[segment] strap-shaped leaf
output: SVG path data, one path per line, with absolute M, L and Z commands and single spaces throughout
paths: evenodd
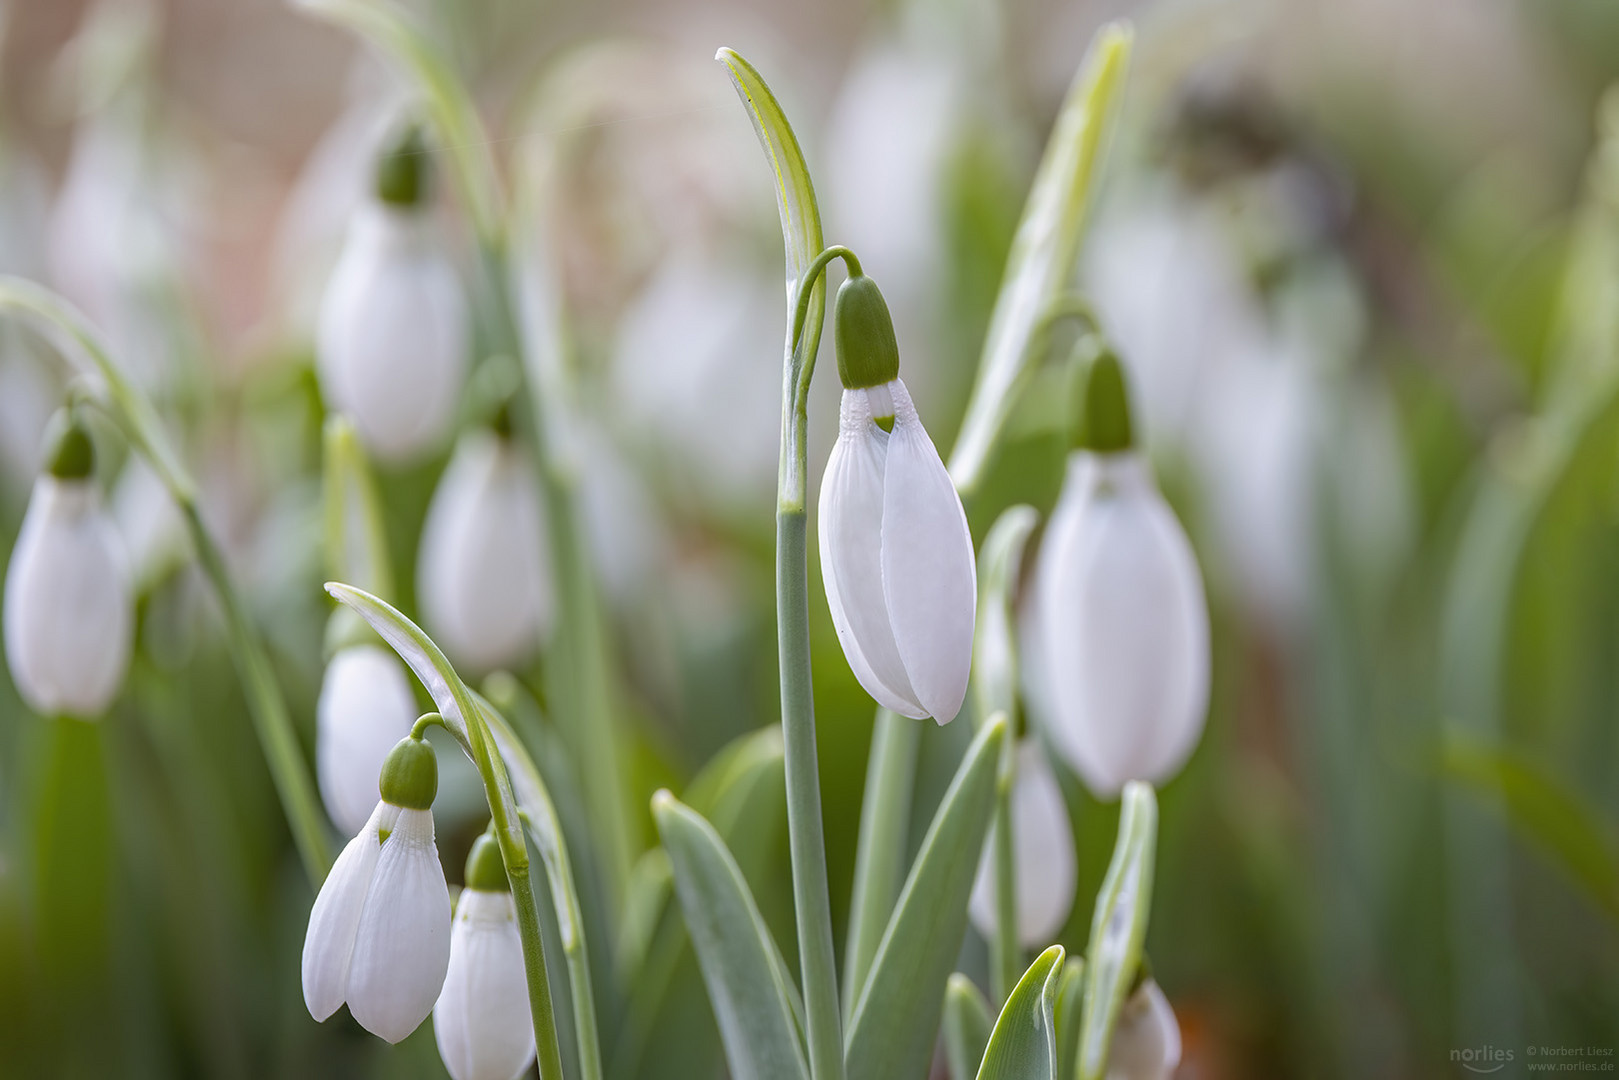
M 1065 955 L 1062 946 L 1054 945 L 1037 957 L 1014 988 L 996 1023 L 977 1074 L 978 1080 L 1058 1080 L 1054 1015 L 1058 988 Z
M 1124 788 L 1118 838 L 1112 860 L 1098 896 L 1087 954 L 1086 984 L 1080 1036 L 1079 1073 L 1081 1080 L 1100 1080 L 1106 1067 L 1113 1031 L 1120 1009 L 1136 978 L 1149 915 L 1153 882 L 1157 819 L 1156 797 L 1151 785 L 1133 780 Z
M 943 1019 L 943 1030 L 946 1058 L 951 1080 L 972 1080 L 978 1073 L 994 1024 L 987 1001 L 976 985 L 963 974 L 951 974 L 947 985 Z
M 1058 989 L 1055 1012 L 1056 1048 L 1059 1076 L 1071 1078 L 1077 1061 L 1083 1005 L 1085 963 L 1082 957 L 1073 957 L 1065 964 Z
M 1014 606 L 1026 544 L 1039 520 L 1038 512 L 1031 506 L 1019 505 L 1004 510 L 984 539 L 979 556 L 980 578 L 977 625 L 973 653 L 973 683 L 982 716 L 1003 710 L 1012 716 L 1018 697 L 1018 657 L 1014 631 Z
M 1008 725 L 1004 714 L 989 719 L 970 746 L 937 811 L 909 875 L 855 1009 L 846 1044 L 846 1064 L 848 1080 L 908 1080 L 925 1076 L 934 1045 L 946 986 L 965 931 L 968 899 L 992 810 L 999 756 Z
M 795 1015 L 787 970 L 732 855 L 710 823 L 664 790 L 653 797 L 653 814 L 674 871 L 676 888 L 707 987 L 734 1080 L 809 1080 L 799 1018 Z
M 802 340 L 795 351 L 792 338 L 798 286 L 802 276 L 825 246 L 812 180 L 797 139 L 781 107 L 758 71 L 743 56 L 728 48 L 720 48 L 715 57 L 726 66 L 773 171 L 785 251 L 787 329 L 785 345 L 785 386 L 794 392 L 783 394 L 783 472 L 780 478 L 780 499 L 784 505 L 802 506 L 805 495 L 798 476 L 784 464 L 794 457 L 788 450 L 796 446 L 798 459 L 803 457 L 805 433 L 801 410 L 796 407 L 803 366 L 817 355 L 825 307 L 824 277 L 818 276 L 812 288 Z
M 1024 384 L 1031 365 L 1031 349 L 1051 303 L 1063 291 L 1076 263 L 1082 231 L 1126 68 L 1133 35 L 1127 24 L 1113 23 L 1099 30 L 1074 80 L 1049 141 L 1018 227 L 989 327 L 975 385 L 951 459 L 950 472 L 963 496 L 971 494 L 980 480 L 1000 432 Z

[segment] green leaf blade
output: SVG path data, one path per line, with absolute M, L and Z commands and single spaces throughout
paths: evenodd
M 736 863 L 712 825 L 665 791 L 653 797 L 653 815 L 674 870 L 676 888 L 722 1036 L 731 1075 L 737 1080 L 809 1080 L 801 1029 L 785 966 Z
M 994 1027 L 977 1076 L 978 1080 L 1058 1080 L 1054 1016 L 1056 999 L 1065 955 L 1061 946 L 1053 945 L 1037 957 L 1014 988 Z
M 898 1080 L 924 1076 L 932 1053 L 947 985 L 966 927 L 968 899 L 991 815 L 1000 751 L 1007 732 L 1007 719 L 1002 715 L 992 718 L 975 737 L 937 811 L 903 889 L 854 1012 L 846 1043 L 847 1080 Z
M 1118 840 L 1097 901 L 1087 953 L 1085 996 L 1081 1017 L 1079 1069 L 1080 1080 L 1100 1080 L 1106 1068 L 1114 1026 L 1138 972 L 1152 896 L 1157 820 L 1156 799 L 1151 785 L 1132 780 L 1124 789 Z
M 971 1080 L 977 1075 L 995 1023 L 984 995 L 970 979 L 958 973 L 951 975 L 947 985 L 944 1009 L 943 1028 L 946 1058 L 952 1080 Z

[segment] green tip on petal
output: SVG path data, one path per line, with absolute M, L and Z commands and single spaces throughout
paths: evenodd
M 60 479 L 82 479 L 92 475 L 95 463 L 94 448 L 87 429 L 71 414 L 63 409 L 54 419 L 47 437 L 46 463 L 49 474 Z
M 837 293 L 834 311 L 834 330 L 838 369 L 843 386 L 849 390 L 884 385 L 899 377 L 899 357 L 897 343 L 889 310 L 875 282 L 868 276 L 856 273 L 847 278 Z
M 1073 447 L 1100 453 L 1114 453 L 1131 449 L 1135 442 L 1125 375 L 1118 357 L 1110 350 L 1105 349 L 1092 360 L 1080 381 L 1074 428 Z
M 380 776 L 379 787 L 382 800 L 403 809 L 429 810 L 437 791 L 438 779 L 436 756 L 432 748 L 425 740 L 408 735 L 392 749 L 385 760 Z
M 383 202 L 400 207 L 414 207 L 424 202 L 430 192 L 432 179 L 431 162 L 418 124 L 409 124 L 383 152 L 378 160 L 375 181 L 375 193 Z
M 465 874 L 465 886 L 469 889 L 490 892 L 505 892 L 510 890 L 510 884 L 498 843 L 493 836 L 486 833 L 479 836 L 473 844 L 466 863 Z

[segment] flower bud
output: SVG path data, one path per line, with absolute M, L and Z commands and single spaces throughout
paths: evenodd
M 47 472 L 37 479 L 6 575 L 3 617 L 6 657 L 11 676 L 25 702 L 37 713 L 94 717 L 105 711 L 115 697 L 127 670 L 133 631 L 132 589 L 126 559 L 117 532 L 103 511 L 93 477 L 94 451 L 87 433 L 75 420 L 60 418 L 46 456 Z
M 910 718 L 933 717 L 943 725 L 959 713 L 969 676 L 976 605 L 976 570 L 971 538 L 960 499 L 901 379 L 884 384 L 844 390 L 839 437 L 829 458 L 820 493 L 819 534 L 822 573 L 833 621 L 850 667 L 866 691 L 882 705 Z M 891 433 L 876 422 L 884 416 L 894 417 Z
M 436 795 L 438 783 L 436 756 L 430 744 L 416 735 L 408 735 L 398 742 L 386 757 L 378 780 L 382 800 L 395 806 L 412 810 L 429 810 Z
M 1072 446 L 1076 449 L 1083 449 L 1098 453 L 1116 453 L 1131 449 L 1134 445 L 1133 426 L 1122 366 L 1117 356 L 1110 350 L 1105 349 L 1088 364 L 1080 383 L 1079 398 L 1074 414 Z
M 417 592 L 426 625 L 455 663 L 480 672 L 519 664 L 537 646 L 550 623 L 552 602 L 542 511 L 532 467 L 518 446 L 487 430 L 464 434 L 437 487 L 427 513 L 418 556 Z
M 522 949 L 514 906 L 494 839 L 485 835 L 476 842 L 468 866 L 467 885 L 457 901 L 451 935 L 450 960 L 443 988 L 433 1011 L 435 1035 L 443 1062 L 453 1080 L 512 1080 L 530 1068 L 535 1056 L 535 1042 Z M 485 888 L 487 874 L 499 873 L 499 888 Z
M 1156 982 L 1147 977 L 1121 1008 L 1111 1044 L 1105 1080 L 1171 1080 L 1180 1062 L 1182 1049 L 1179 1027 L 1172 1008 Z
M 834 307 L 834 331 L 839 375 L 845 389 L 862 389 L 881 386 L 896 380 L 899 375 L 899 354 L 891 316 L 880 290 L 870 277 L 857 273 L 847 278 L 838 291 Z
M 410 734 L 416 715 L 416 705 L 404 667 L 392 652 L 372 643 L 349 644 L 337 650 L 327 666 L 317 705 L 316 757 L 319 787 L 330 818 L 346 834 L 359 832 L 380 796 L 379 775 L 394 744 Z M 341 608 L 334 616 L 333 625 L 340 625 L 349 609 Z
M 471 324 L 460 279 L 425 203 L 428 161 L 417 136 L 407 138 L 383 157 L 378 167 L 377 200 L 356 213 L 322 304 L 317 331 L 317 360 L 322 390 L 332 407 L 349 413 L 364 444 L 377 458 L 399 461 L 418 456 L 443 440 L 453 420 L 467 366 Z
M 1036 739 L 1024 739 L 1017 747 L 1010 799 L 1018 942 L 1025 947 L 1040 947 L 1052 941 L 1070 914 L 1076 887 L 1076 865 L 1072 828 L 1057 780 Z M 986 938 L 995 934 L 997 923 L 995 859 L 993 831 L 986 841 L 972 890 L 969 911 L 973 924 Z

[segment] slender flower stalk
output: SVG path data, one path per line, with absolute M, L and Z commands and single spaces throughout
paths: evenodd
M 313 781 L 301 751 L 287 706 L 255 627 L 229 573 L 222 550 L 203 521 L 194 484 L 166 441 L 154 408 L 106 352 L 99 335 L 77 311 L 52 292 L 24 279 L 0 276 L 0 306 L 36 319 L 64 337 L 69 355 L 87 358 L 100 377 L 85 404 L 93 404 L 109 417 L 137 452 L 146 458 L 174 500 L 201 567 L 223 607 L 226 643 L 236 666 L 264 756 L 305 868 L 312 881 L 323 880 L 330 863 L 326 830 Z

